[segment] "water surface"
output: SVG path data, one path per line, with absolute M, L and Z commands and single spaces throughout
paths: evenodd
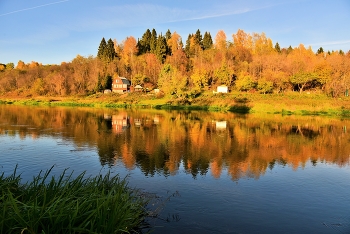
M 315 117 L 303 117 L 272 115 L 237 115 L 230 113 L 189 112 L 145 110 L 116 110 L 112 109 L 28 107 L 5 105 L 0 105 L 0 170 L 8 174 L 11 173 L 16 164 L 24 180 L 28 180 L 41 170 L 45 170 L 54 165 L 53 174 L 60 174 L 66 167 L 78 174 L 85 170 L 89 176 L 110 170 L 123 176 L 128 176 L 129 186 L 139 188 L 158 196 L 152 208 L 158 211 L 158 217 L 148 220 L 154 228 L 153 233 L 350 233 L 350 172 L 349 161 L 350 149 L 349 120 Z

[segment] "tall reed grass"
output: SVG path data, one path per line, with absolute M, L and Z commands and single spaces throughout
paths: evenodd
M 16 168 L 11 176 L 5 176 L 3 172 L 0 177 L 0 233 L 47 233 L 132 233 L 140 231 L 145 222 L 144 221 L 147 215 L 146 206 L 148 201 L 135 190 L 129 188 L 125 179 L 121 179 L 117 176 L 111 176 L 109 172 L 105 175 L 99 175 L 95 177 L 87 177 L 82 173 L 74 178 L 66 170 L 58 177 L 50 176 L 52 168 L 44 173 L 40 172 L 31 182 L 21 183 L 21 176 L 16 174 Z

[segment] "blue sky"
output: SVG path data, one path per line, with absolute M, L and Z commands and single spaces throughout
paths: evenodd
M 79 54 L 83 56 L 96 55 L 98 47 L 102 37 L 116 39 L 119 43 L 129 36 L 140 38 L 146 30 L 155 28 L 158 33 L 164 33 L 169 29 L 180 34 L 184 44 L 189 33 L 195 33 L 199 28 L 203 36 L 205 31 L 211 32 L 213 39 L 219 30 L 224 30 L 228 40 L 232 41 L 232 35 L 241 29 L 248 33 L 256 32 L 260 33 L 264 32 L 274 43 L 278 42 L 282 48 L 290 46 L 295 47 L 301 43 L 306 46 L 311 46 L 315 52 L 320 46 L 326 50 L 342 50 L 346 52 L 350 50 L 350 0 L 200 0 L 155 0 L 151 1 L 141 0 L 37 0 L 0 0 L 0 63 L 17 63 L 20 59 L 26 63 L 34 61 L 44 64 L 59 64 L 64 61 L 69 62 Z

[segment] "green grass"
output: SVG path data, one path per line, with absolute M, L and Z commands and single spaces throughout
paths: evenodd
M 88 96 L 57 97 L 55 101 L 52 97 L 38 97 L 35 99 L 25 99 L 18 98 L 14 100 L 3 99 L 0 104 L 51 106 L 91 107 L 104 108 L 129 108 L 179 110 L 228 111 L 238 113 L 263 113 L 289 115 L 322 115 L 346 117 L 350 117 L 350 97 L 346 97 L 332 98 L 320 93 L 306 93 L 290 92 L 275 94 L 269 94 L 249 93 L 233 91 L 227 94 L 217 94 L 207 91 L 195 97 L 177 97 L 169 95 L 162 97 L 158 97 L 149 94 L 131 93 L 121 95 L 119 94 L 96 94 Z
M 137 232 L 144 223 L 147 213 L 145 207 L 148 201 L 135 190 L 129 188 L 126 181 L 116 176 L 111 176 L 108 172 L 105 176 L 99 175 L 95 177 L 86 177 L 85 172 L 72 179 L 72 173 L 67 175 L 66 170 L 58 177 L 50 176 L 52 168 L 44 173 L 42 171 L 29 182 L 22 184 L 20 175 L 16 175 L 16 168 L 11 176 L 5 176 L 3 172 L 0 178 L 0 233 L 95 233 L 126 233 Z

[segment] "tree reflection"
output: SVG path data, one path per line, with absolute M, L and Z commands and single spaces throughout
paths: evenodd
M 225 169 L 233 180 L 238 180 L 243 177 L 258 178 L 268 170 L 273 170 L 277 165 L 284 166 L 289 166 L 296 169 L 310 163 L 315 167 L 320 160 L 341 166 L 348 165 L 350 150 L 350 137 L 346 130 L 349 120 L 343 120 L 313 117 L 277 116 L 273 115 L 263 116 L 248 115 L 243 117 L 229 113 L 190 112 L 143 110 L 131 110 L 54 108 L 8 106 L 0 105 L 0 135 L 17 135 L 23 138 L 29 137 L 39 138 L 43 135 L 59 136 L 64 139 L 72 141 L 78 146 L 86 145 L 97 148 L 101 165 L 113 166 L 117 164 L 122 164 L 130 170 L 138 166 L 145 175 L 152 176 L 159 174 L 166 176 L 175 175 L 181 169 L 195 178 L 200 175 L 205 175 L 209 173 L 219 179 Z

